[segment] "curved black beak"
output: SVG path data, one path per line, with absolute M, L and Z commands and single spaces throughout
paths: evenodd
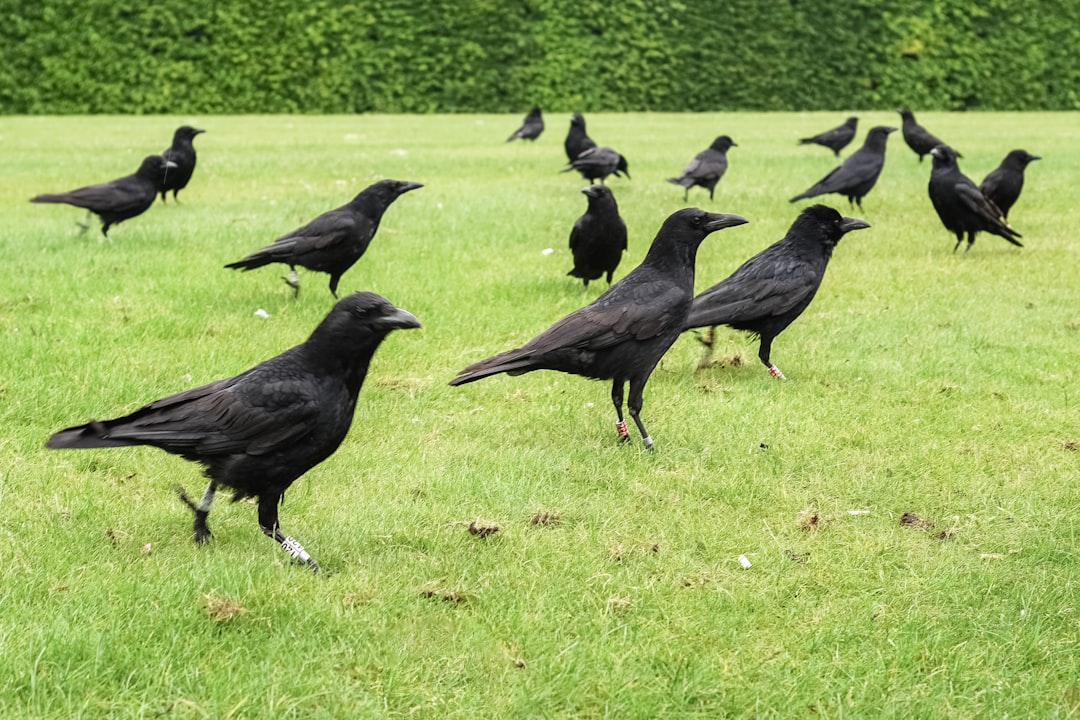
M 739 215 L 731 214 L 709 213 L 709 220 L 705 223 L 704 227 L 709 233 L 725 228 L 732 227 L 749 223 L 749 220 Z

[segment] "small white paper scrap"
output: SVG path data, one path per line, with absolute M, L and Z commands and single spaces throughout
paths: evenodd
M 744 553 L 738 556 L 739 562 L 744 569 L 749 569 L 752 565 L 751 561 L 747 557 Z
M 266 319 L 270 317 L 269 313 L 263 309 L 259 307 L 254 313 L 255 316 Z

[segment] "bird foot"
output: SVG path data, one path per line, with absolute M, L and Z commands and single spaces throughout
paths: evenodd
M 282 279 L 286 284 L 294 290 L 294 296 L 298 295 L 300 287 L 300 283 L 298 273 L 293 269 L 288 276 L 283 276 Z
M 771 376 L 784 380 L 786 380 L 786 377 L 778 367 L 774 365 L 770 365 L 768 370 Z
M 650 435 L 643 438 L 643 442 L 645 450 L 650 452 L 654 450 L 654 443 Z
M 620 444 L 624 444 L 630 441 L 630 436 L 627 424 L 624 420 L 621 420 L 616 423 L 616 428 L 618 435 Z
M 320 570 L 318 565 L 298 541 L 290 536 L 286 536 L 281 543 L 282 548 L 294 559 L 300 563 L 310 566 L 314 573 Z

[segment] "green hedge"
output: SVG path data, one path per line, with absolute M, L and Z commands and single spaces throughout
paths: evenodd
M 826 110 L 910 106 L 922 110 L 1071 110 L 1080 108 L 1080 7 L 1078 0 L 718 0 L 671 2 L 647 0 L 370 0 L 354 3 L 312 0 L 7 0 L 0 24 L 0 112 L 10 114 L 80 113 L 519 112 L 535 103 L 551 111 Z

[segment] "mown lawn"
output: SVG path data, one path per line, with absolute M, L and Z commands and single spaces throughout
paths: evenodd
M 472 717 L 1075 717 L 1080 709 L 1079 282 L 1080 118 L 1075 114 L 918 114 L 919 121 L 962 151 L 961 168 L 978 182 L 1013 147 L 1039 154 L 1011 218 L 1026 247 L 983 234 L 969 253 L 955 253 L 925 194 L 930 170 L 893 134 L 882 178 L 858 211 L 835 195 L 824 201 L 873 225 L 843 239 L 814 304 L 774 345 L 773 358 L 790 380 L 774 381 L 756 359 L 757 342 L 734 331 L 720 331 L 716 366 L 697 371 L 700 344 L 688 333 L 668 353 L 646 389 L 644 413 L 658 449 L 617 445 L 608 385 L 554 372 L 496 378 L 453 389 L 446 383 L 468 363 L 523 342 L 602 291 L 569 277 L 568 229 L 586 207 L 579 176 L 561 173 L 567 114 L 551 114 L 536 144 L 503 143 L 522 118 L 515 116 L 183 117 L 0 118 L 0 264 L 0 452 L 0 716 L 53 718 Z M 384 177 L 425 183 L 390 208 L 368 254 L 342 279 L 341 291 L 373 290 L 421 318 L 424 329 L 392 334 L 373 362 L 350 435 L 338 452 L 289 489 L 280 519 L 327 571 L 317 576 L 295 565 L 258 530 L 253 505 L 220 503 L 210 517 L 214 541 L 204 548 L 191 541 L 191 517 L 172 489 L 203 490 L 197 466 L 151 448 L 46 452 L 44 438 L 61 427 L 127 412 L 169 393 L 236 373 L 303 340 L 332 305 L 325 276 L 301 271 L 303 290 L 295 300 L 276 266 L 242 274 L 222 268 Z M 682 206 L 682 189 L 664 182 L 720 133 L 737 141 L 714 203 L 696 188 L 689 203 L 752 220 L 708 238 L 699 253 L 697 288 L 708 287 L 783 234 L 805 202 L 787 203 L 836 164 L 829 150 L 794 143 L 844 120 L 837 114 L 586 115 L 591 136 L 628 157 L 632 179 L 610 180 L 631 235 L 618 279 L 639 261 L 664 217 Z M 126 175 L 186 122 L 202 127 L 196 176 L 179 198 L 100 234 L 78 234 L 79 209 L 28 203 L 30 197 Z M 854 149 L 872 124 L 899 124 L 895 112 L 863 112 Z M 467 531 L 476 519 L 500 527 L 485 539 Z

